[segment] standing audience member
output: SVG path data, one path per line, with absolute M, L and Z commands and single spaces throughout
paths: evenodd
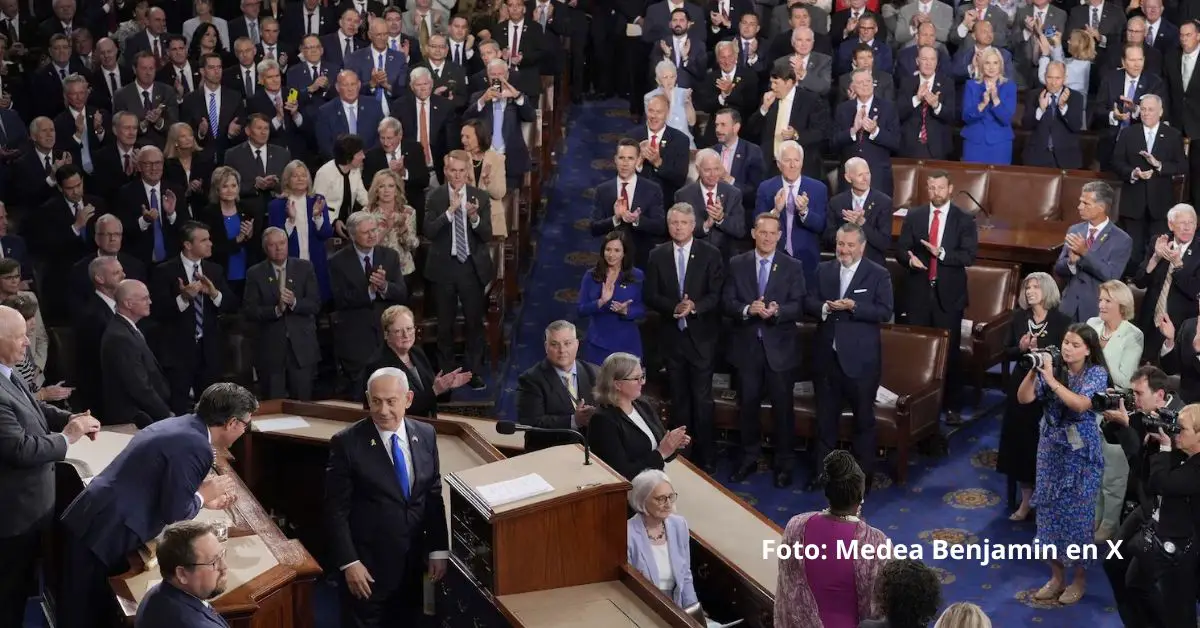
M 362 139 L 355 135 L 347 135 L 338 138 L 333 144 L 333 158 L 318 169 L 312 182 L 313 193 L 324 199 L 330 215 L 334 221 L 334 232 L 340 237 L 349 239 L 344 223 L 350 215 L 364 208 L 368 203 L 368 194 L 362 179 L 362 168 L 365 155 Z
M 885 257 L 892 244 L 893 201 L 889 192 L 872 189 L 873 174 L 867 161 L 860 157 L 852 157 L 844 163 L 844 177 L 849 186 L 846 190 L 830 199 L 826 215 L 826 229 L 823 239 L 827 244 L 836 242 L 838 228 L 847 223 L 852 223 L 860 227 L 867 240 L 864 256 L 882 267 L 886 265 Z
M 1017 82 L 1007 79 L 1004 72 L 1004 60 L 996 48 L 988 48 L 978 54 L 975 64 L 978 68 L 977 77 L 968 81 L 962 99 L 962 117 L 964 124 L 961 134 L 963 138 L 962 161 L 990 164 L 1007 165 L 1012 164 L 1012 147 L 1014 136 L 1012 124 L 1017 105 Z
M 603 238 L 601 255 L 595 267 L 582 277 L 579 292 L 578 316 L 589 320 L 583 358 L 593 364 L 601 364 L 611 353 L 622 352 L 642 357 L 642 340 L 639 325 L 646 313 L 642 295 L 645 278 L 642 270 L 634 267 L 633 254 L 629 240 L 622 231 L 611 231 Z
M 255 251 L 259 242 L 264 224 L 262 206 L 243 200 L 239 194 L 241 175 L 231 166 L 221 166 L 212 171 L 210 204 L 199 212 L 198 217 L 208 228 L 212 245 L 211 262 L 225 270 L 225 277 L 234 293 L 240 297 L 243 293 L 247 275 L 247 269 L 257 261 L 258 257 Z
M 376 172 L 368 193 L 368 199 L 364 210 L 375 217 L 379 230 L 379 244 L 392 250 L 399 256 L 402 274 L 407 277 L 415 271 L 414 256 L 420 243 L 417 233 L 419 227 L 417 213 L 406 201 L 403 182 L 400 175 L 389 169 Z
M 546 329 L 544 346 L 546 358 L 525 371 L 518 377 L 517 400 L 518 415 L 526 423 L 541 428 L 577 430 L 586 435 L 589 423 L 596 409 L 596 387 L 599 369 L 595 364 L 577 357 L 579 344 L 576 328 L 569 322 L 560 320 L 551 323 Z M 526 431 L 525 436 L 526 450 L 531 451 L 574 441 L 568 435 L 541 434 Z
M 90 410 L 98 417 L 104 417 L 102 406 L 103 401 L 100 347 L 103 335 L 115 313 L 116 306 L 115 295 L 120 282 L 126 278 L 120 260 L 114 257 L 96 257 L 88 265 L 92 291 L 84 296 L 83 304 L 75 312 L 73 327 L 75 342 L 74 363 L 76 372 L 67 374 L 75 389 L 73 402 L 75 407 Z
M 820 254 L 820 239 L 826 227 L 826 218 L 828 190 L 824 182 L 801 174 L 805 158 L 805 149 L 793 140 L 782 141 L 775 156 L 779 177 L 765 180 L 759 185 L 756 195 L 754 217 L 769 212 L 779 218 L 781 229 L 780 249 L 802 263 L 806 282 L 813 283 Z
M 127 279 L 121 281 L 114 295 L 115 313 L 104 332 L 100 345 L 100 363 L 103 376 L 103 390 L 104 418 L 110 425 L 132 422 L 141 428 L 171 416 L 171 388 L 138 323 L 151 315 L 151 296 L 145 284 L 137 280 Z
M 467 184 L 487 191 L 490 200 L 493 237 L 507 237 L 508 228 L 504 198 L 508 191 L 504 155 L 497 152 L 482 120 L 477 118 L 463 121 L 461 135 L 462 148 L 471 156 L 471 166 L 468 170 Z
M 1098 313 L 1099 287 L 1104 282 L 1120 279 L 1131 256 L 1132 242 L 1129 235 L 1109 219 L 1113 207 L 1114 191 L 1106 182 L 1094 181 L 1085 184 L 1081 190 L 1078 208 L 1082 222 L 1071 226 L 1067 232 L 1064 245 L 1054 269 L 1054 274 L 1065 281 L 1060 308 L 1075 322 L 1085 322 Z
M 29 291 L 1 299 L 0 304 L 16 310 L 25 318 L 29 340 L 24 359 L 14 369 L 27 389 L 32 393 L 35 399 L 47 402 L 58 402 L 68 398 L 74 389 L 62 385 L 63 381 L 47 386 L 45 373 L 49 350 L 49 344 L 45 329 L 39 328 L 39 304 L 36 296 Z
M 283 195 L 269 203 L 267 220 L 272 227 L 283 229 L 288 238 L 288 256 L 310 262 L 316 275 L 323 303 L 332 299 L 329 277 L 326 241 L 334 235 L 332 219 L 324 197 L 314 194 L 311 186 L 312 182 L 308 167 L 302 161 L 296 160 L 286 165 L 282 178 Z
M 598 374 L 595 387 L 596 409 L 588 425 L 588 437 L 594 453 L 627 480 L 648 469 L 660 470 L 692 442 L 685 425 L 668 431 L 659 418 L 650 401 L 641 399 L 646 376 L 639 359 L 627 353 L 613 353 L 605 361 Z
M 1160 319 L 1165 316 L 1178 328 L 1197 311 L 1197 301 L 1200 294 L 1200 255 L 1196 255 L 1191 247 L 1197 229 L 1197 214 L 1190 205 L 1177 204 L 1166 213 L 1170 233 L 1158 236 L 1133 279 L 1133 285 L 1145 290 L 1144 305 L 1137 314 L 1136 320 L 1139 328 L 1144 332 L 1146 341 L 1142 361 L 1150 361 L 1160 353 L 1161 338 L 1155 329 Z

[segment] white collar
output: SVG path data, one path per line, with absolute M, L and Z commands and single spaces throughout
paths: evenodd
M 859 200 L 865 203 L 866 199 L 868 198 L 870 193 L 870 188 L 860 196 L 851 188 L 850 192 L 852 196 L 852 200 Z
M 619 185 L 620 184 L 635 185 L 637 180 L 637 174 L 633 174 L 628 180 L 622 180 L 618 174 L 617 180 Z
M 694 238 L 689 238 L 687 242 L 683 244 L 679 244 L 672 241 L 672 245 L 677 251 L 682 250 L 686 253 L 690 254 L 690 249 L 693 243 Z
M 214 89 L 210 88 L 205 82 L 203 88 L 206 99 L 210 96 L 215 96 L 220 99 L 220 88 Z
M 1146 135 L 1156 135 L 1160 125 L 1156 125 L 1153 127 L 1144 126 L 1144 131 Z
M 342 99 L 342 105 L 344 109 L 349 109 L 353 108 L 356 109 L 357 105 L 357 100 L 353 102 L 347 102 Z
M 853 275 L 861 263 L 862 258 L 858 258 L 860 259 L 856 261 L 848 267 L 843 265 L 839 261 L 839 271 L 844 273 L 847 272 Z
M 180 259 L 181 259 L 185 269 L 185 271 L 189 271 L 194 268 L 198 268 L 203 270 L 202 265 L 202 260 L 192 260 L 188 258 L 182 253 L 180 253 Z
M 391 448 L 391 435 L 394 434 L 398 436 L 403 448 L 407 449 L 408 443 L 406 424 L 406 418 L 402 418 L 397 428 L 394 432 L 381 429 L 376 425 L 376 429 L 385 447 Z
M 756 262 L 767 261 L 769 265 L 773 260 L 776 254 L 776 251 L 772 251 L 768 256 L 761 256 L 755 247 L 754 252 Z
M 1089 231 L 1093 229 L 1097 235 L 1104 230 L 1108 226 L 1110 219 L 1106 218 L 1104 222 L 1100 223 L 1099 225 L 1093 226 L 1089 223 L 1085 223 Z
M 942 215 L 948 215 L 951 203 L 948 201 L 947 203 L 939 207 L 931 206 L 931 218 L 934 211 L 940 211 Z
M 98 290 L 94 290 L 95 294 L 99 296 L 101 299 L 110 309 L 115 311 L 116 303 L 114 299 L 105 294 Z

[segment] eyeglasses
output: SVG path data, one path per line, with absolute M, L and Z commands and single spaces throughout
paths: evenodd
M 665 506 L 673 504 L 677 501 L 678 497 L 678 493 L 673 493 L 663 496 L 655 496 L 650 499 L 654 500 L 659 506 Z
M 222 549 L 220 553 L 210 562 L 198 563 L 191 563 L 187 565 L 191 567 L 209 567 L 214 569 L 218 569 L 218 565 L 223 565 L 226 557 L 226 550 Z
M 618 381 L 634 381 L 643 383 L 646 381 L 646 377 L 645 372 L 635 377 L 622 378 Z
M 233 417 L 233 420 L 241 424 L 244 429 L 249 430 L 252 422 L 248 419 L 243 419 L 239 417 Z

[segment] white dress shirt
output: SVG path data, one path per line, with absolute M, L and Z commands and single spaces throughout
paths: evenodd
M 932 227 L 935 214 L 935 210 L 939 212 L 938 216 L 938 227 L 937 240 L 938 246 L 941 250 L 941 254 L 937 256 L 937 260 L 943 260 L 945 256 L 944 243 L 944 234 L 948 219 L 951 205 L 948 201 L 946 204 L 940 207 L 930 207 L 929 221 L 925 233 L 928 235 Z
M 197 275 L 197 271 L 202 277 L 204 273 L 201 260 L 191 260 L 185 255 L 181 254 L 180 257 L 183 263 L 185 279 L 185 283 L 190 283 Z M 192 304 L 180 294 L 176 298 L 176 304 L 180 312 L 184 311 Z M 216 296 L 212 299 L 213 305 L 219 308 L 223 299 L 223 294 L 219 291 Z

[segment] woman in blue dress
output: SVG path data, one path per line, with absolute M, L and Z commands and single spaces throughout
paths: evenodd
M 326 241 L 334 235 L 333 224 L 323 196 L 313 194 L 311 176 L 307 167 L 301 160 L 293 160 L 284 169 L 281 181 L 282 194 L 268 205 L 268 220 L 271 226 L 283 229 L 288 237 L 289 256 L 312 262 L 323 303 L 332 299 L 326 252 Z
M 1005 79 L 1003 58 L 995 48 L 989 48 L 979 53 L 977 78 L 966 83 L 962 100 L 964 126 L 961 132 L 963 138 L 962 161 L 1002 165 L 1011 165 L 1014 134 L 1012 125 L 1017 103 L 1017 88 L 1015 82 Z
M 645 308 L 642 298 L 643 272 L 633 267 L 633 251 L 623 232 L 613 231 L 605 236 L 602 247 L 602 256 L 595 267 L 582 278 L 579 294 L 578 314 L 582 318 L 589 318 L 590 322 L 583 349 L 583 359 L 593 364 L 602 364 L 611 353 L 624 352 L 642 358 L 642 346 L 638 321 L 644 316 Z
M 1071 560 L 1067 552 L 1073 545 L 1076 550 L 1094 544 L 1095 504 L 1100 490 L 1104 464 L 1097 414 L 1091 409 L 1091 396 L 1106 389 L 1109 376 L 1097 332 L 1087 324 L 1075 323 L 1067 329 L 1061 345 L 1062 367 L 1056 369 L 1049 359 L 1027 373 L 1018 390 L 1018 402 L 1025 404 L 1040 400 L 1044 403 L 1037 457 L 1035 491 L 1032 502 L 1037 511 L 1037 543 L 1055 547 L 1057 558 L 1050 560 L 1052 577 L 1033 597 L 1039 601 L 1057 600 L 1060 604 L 1074 604 L 1083 597 L 1086 587 L 1086 560 Z M 1067 587 L 1065 573 L 1068 567 L 1075 573 L 1072 583 Z

